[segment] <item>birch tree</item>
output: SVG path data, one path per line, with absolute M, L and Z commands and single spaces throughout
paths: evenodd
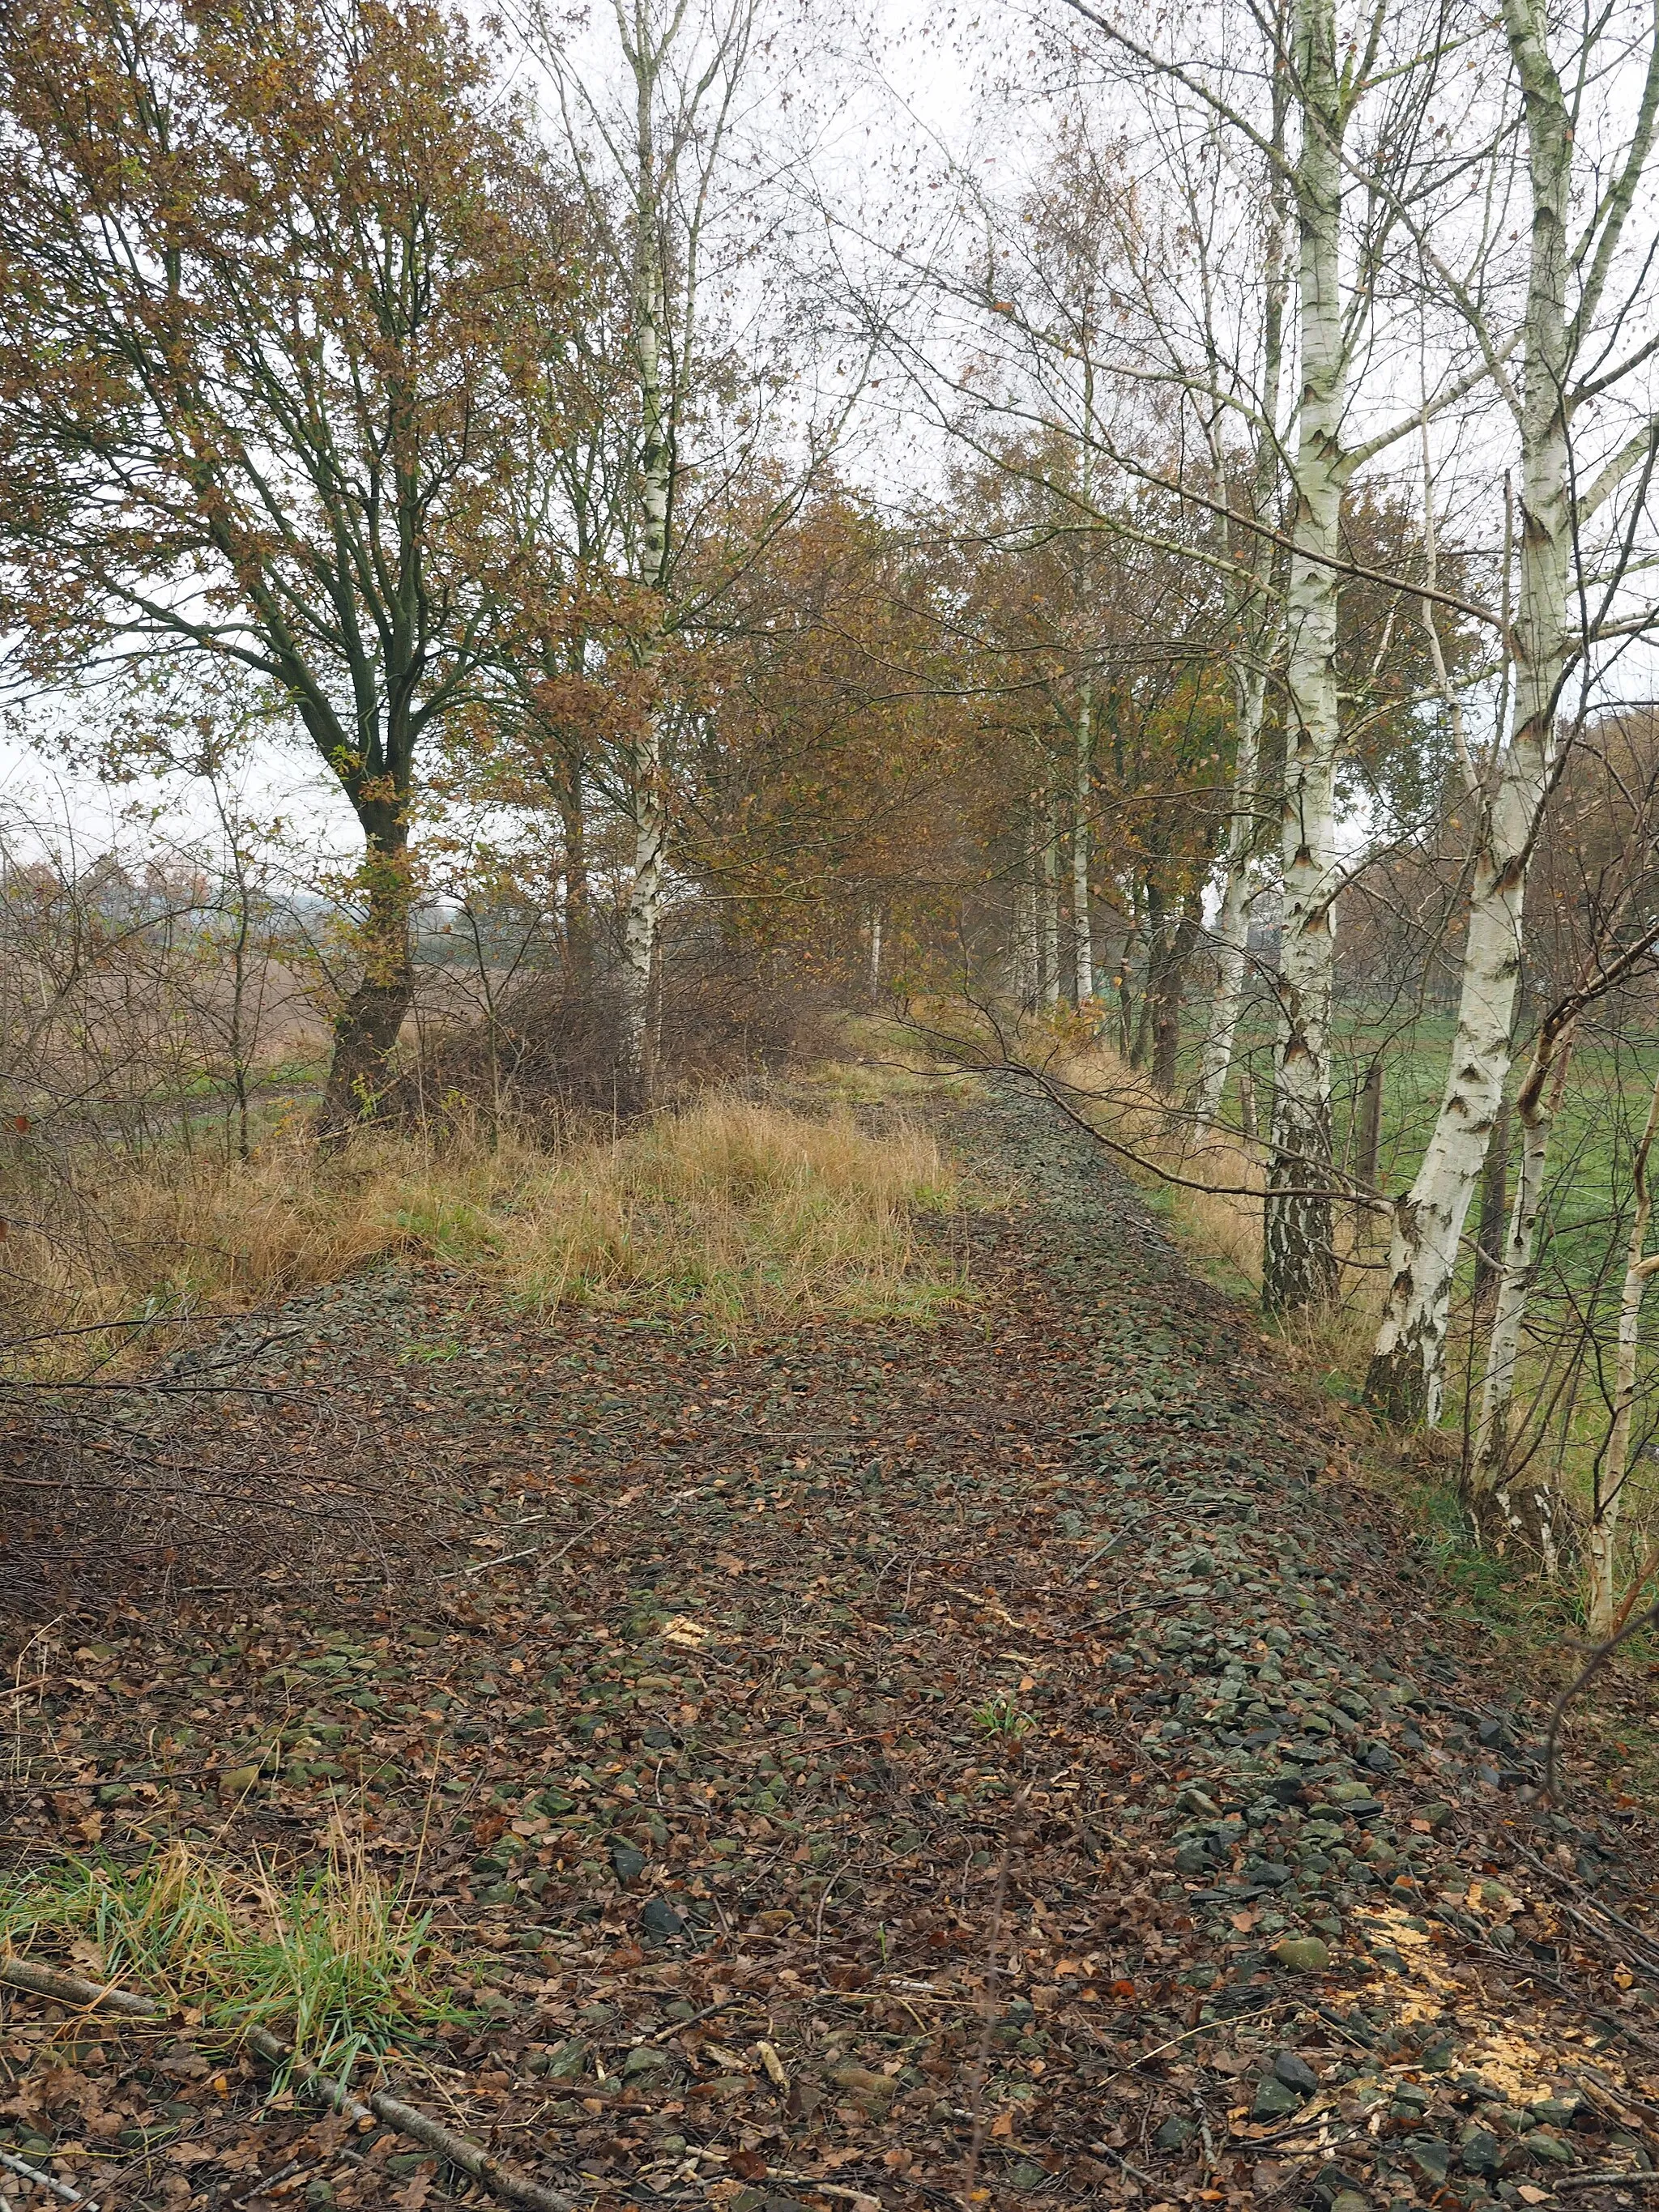
M 688 488 L 695 481 L 699 411 L 711 371 L 702 323 L 711 228 L 726 211 L 721 189 L 756 35 L 757 0 L 615 0 L 607 19 L 614 44 L 599 68 L 574 64 L 550 17 L 536 15 L 525 27 L 555 86 L 563 146 L 581 184 L 590 234 L 627 282 L 629 313 L 623 344 L 634 398 L 631 447 L 602 553 L 619 563 L 656 611 L 638 629 L 635 652 L 643 672 L 660 677 L 670 645 L 685 627 Z M 630 882 L 623 921 L 618 1074 L 623 1091 L 637 1102 L 651 1095 L 650 1016 L 670 851 L 674 707 L 665 690 L 624 749 L 620 797 L 632 830 Z
M 1372 11 L 1350 33 L 1339 28 L 1334 0 L 1292 0 L 1282 27 L 1266 18 L 1221 19 L 1224 43 L 1205 57 L 1203 39 L 1184 40 L 1181 54 L 1153 48 L 1138 31 L 1078 0 L 1072 12 L 1099 28 L 1150 108 L 1200 118 L 1199 133 L 1221 134 L 1264 168 L 1283 194 L 1291 237 L 1297 391 L 1285 428 L 1260 404 L 1266 377 L 1217 374 L 1212 349 L 1180 339 L 1191 319 L 1153 231 L 1127 258 L 1142 276 L 1132 326 L 1115 331 L 1109 372 L 1115 387 L 1144 395 L 1139 416 L 1121 403 L 1090 428 L 1102 475 L 1168 489 L 1212 527 L 1185 540 L 1189 556 L 1229 571 L 1231 549 L 1216 545 L 1217 524 L 1283 544 L 1286 749 L 1275 860 L 1281 899 L 1278 1038 L 1264 1230 L 1263 1301 L 1287 1313 L 1321 1306 L 1336 1290 L 1330 1045 L 1335 903 L 1346 878 L 1339 864 L 1337 807 L 1345 726 L 1338 653 L 1344 501 L 1357 477 L 1418 426 L 1384 402 L 1398 334 L 1378 325 L 1381 304 L 1396 300 L 1395 252 L 1408 213 L 1422 219 L 1462 186 L 1464 152 L 1445 153 L 1445 114 L 1431 112 L 1449 35 L 1443 10 Z M 1225 446 L 1282 459 L 1291 502 L 1287 528 L 1231 507 L 1213 471 L 1188 471 L 1169 433 L 1172 397 L 1193 414 L 1231 415 Z M 1027 380 L 1002 402 L 1007 412 L 1033 411 L 1068 373 L 1075 341 L 1065 318 L 1012 298 L 1000 264 L 993 305 L 1026 348 Z M 1223 1000 L 1200 1073 L 1204 1105 L 1212 1113 L 1232 1040 L 1248 889 L 1246 811 L 1236 805 L 1227 844 L 1241 866 L 1228 867 Z M 1470 344 L 1443 351 L 1443 370 L 1426 404 L 1431 416 L 1455 406 L 1491 370 Z M 1243 695 L 1246 774 L 1259 720 L 1251 683 Z M 1145 210 L 1135 202 L 1125 235 L 1146 227 Z M 1360 403 L 1382 428 L 1358 434 Z
M 1261 881 L 1262 735 L 1270 663 L 1279 626 L 1273 578 L 1279 465 L 1279 422 L 1285 349 L 1288 212 L 1284 152 L 1288 100 L 1285 71 L 1274 71 L 1269 140 L 1274 153 L 1264 165 L 1267 212 L 1261 242 L 1261 343 L 1259 386 L 1254 398 L 1245 487 L 1249 509 L 1240 527 L 1229 511 L 1224 521 L 1227 597 L 1236 639 L 1229 664 L 1236 711 L 1232 802 L 1219 873 L 1219 902 L 1211 933 L 1218 972 L 1201 1047 L 1193 1111 L 1200 1132 L 1217 1126 L 1243 1006 L 1250 922 Z M 1226 445 L 1212 434 L 1212 471 L 1218 484 L 1228 482 Z M 1212 341 L 1208 349 L 1218 385 L 1224 375 L 1219 348 Z
M 1591 1511 L 1583 1541 L 1587 1565 L 1586 1615 L 1589 1635 L 1598 1643 L 1613 1633 L 1618 1606 L 1618 1537 L 1629 1467 L 1632 1414 L 1636 1398 L 1641 1312 L 1650 1279 L 1659 1271 L 1659 1255 L 1646 1249 L 1652 1209 L 1651 1160 L 1656 1135 L 1659 1135 L 1659 1079 L 1655 1081 L 1644 1127 L 1632 1160 L 1633 1210 L 1619 1308 L 1609 1427 L 1592 1470 Z
M 1547 1574 L 1558 1571 L 1562 1546 L 1555 1498 L 1546 1486 L 1522 1481 L 1510 1468 L 1511 1413 L 1527 1311 L 1533 1284 L 1553 1130 L 1568 1075 L 1578 1026 L 1589 1008 L 1644 969 L 1659 941 L 1659 924 L 1654 924 L 1622 948 L 1614 950 L 1610 929 L 1603 934 L 1576 987 L 1553 1006 L 1540 1023 L 1514 1105 L 1522 1133 L 1519 1176 L 1508 1224 L 1482 1376 L 1477 1421 L 1464 1487 L 1465 1502 L 1478 1533 L 1492 1548 L 1535 1559 Z M 1609 922 L 1616 928 L 1623 904 Z
M 1644 23 L 1629 46 L 1627 20 L 1609 11 L 1570 35 L 1558 65 L 1546 0 L 1504 0 L 1503 30 L 1522 105 L 1531 240 L 1519 330 L 1505 334 L 1474 287 L 1457 278 L 1420 233 L 1419 246 L 1455 305 L 1467 315 L 1513 422 L 1518 443 L 1521 520 L 1516 611 L 1504 639 L 1512 666 L 1512 718 L 1471 783 L 1477 824 L 1457 1021 L 1440 1111 L 1414 1180 L 1396 1206 L 1389 1261 L 1389 1294 L 1366 1379 L 1366 1402 L 1395 1420 L 1437 1422 L 1443 1401 L 1446 1328 L 1460 1241 L 1511 1061 L 1527 877 L 1546 801 L 1560 766 L 1559 709 L 1564 688 L 1602 628 L 1626 634 L 1648 618 L 1610 602 L 1638 529 L 1659 425 L 1630 418 L 1629 386 L 1659 343 L 1644 330 L 1640 295 L 1650 275 L 1650 243 L 1626 254 L 1626 232 L 1649 175 L 1659 101 L 1659 26 Z M 1635 67 L 1638 95 L 1622 145 L 1607 160 L 1602 142 L 1616 126 L 1620 91 L 1608 82 Z M 1504 364 L 1518 349 L 1518 383 Z

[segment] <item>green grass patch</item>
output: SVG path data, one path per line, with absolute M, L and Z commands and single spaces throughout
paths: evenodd
M 7 1875 L 0 1885 L 0 1946 L 21 1954 L 41 1948 L 96 1978 L 149 1996 L 198 2021 L 208 2042 L 234 2050 L 252 2028 L 263 2028 L 316 2065 L 344 2075 L 362 2053 L 379 2053 L 461 2015 L 446 2002 L 438 1978 L 443 1963 L 432 1946 L 429 1921 L 384 1887 L 359 1846 L 337 1838 L 322 1868 L 293 1882 L 279 1882 L 265 1867 L 226 1868 L 188 1844 L 173 1842 L 130 1869 L 102 1859 L 70 1859 Z

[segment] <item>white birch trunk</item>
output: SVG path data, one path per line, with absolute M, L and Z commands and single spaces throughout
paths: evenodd
M 1076 733 L 1072 854 L 1076 1002 L 1081 1010 L 1097 996 L 1090 878 L 1090 824 L 1092 805 L 1093 679 L 1085 677 L 1082 684 Z
M 873 907 L 870 912 L 869 928 L 868 994 L 871 1006 L 878 1006 L 881 990 L 883 943 L 883 921 L 880 907 Z
M 663 374 L 662 349 L 667 305 L 659 235 L 653 85 L 646 40 L 635 46 L 639 173 L 635 217 L 635 352 L 641 407 L 639 578 L 647 589 L 661 592 L 667 586 L 672 460 Z M 657 963 L 668 835 L 664 715 L 655 708 L 635 749 L 631 791 L 635 830 L 631 888 L 624 924 L 621 1008 L 620 1073 L 635 1103 L 647 1103 L 655 1080 L 651 1047 L 652 981 Z
M 1465 944 L 1457 1024 L 1439 1115 L 1415 1180 L 1397 1203 L 1390 1248 L 1389 1295 L 1367 1376 L 1366 1402 L 1395 1421 L 1437 1423 L 1443 1402 L 1446 1329 L 1460 1240 L 1513 1054 L 1511 1033 L 1520 972 L 1527 864 L 1550 781 L 1556 700 L 1573 653 L 1569 599 L 1572 532 L 1566 418 L 1568 246 L 1572 137 L 1565 100 L 1545 45 L 1541 0 L 1505 0 L 1505 27 L 1525 98 L 1534 217 L 1526 310 L 1521 466 L 1522 511 L 1512 729 L 1493 766 L 1494 787 L 1484 811 Z
M 1045 799 L 1040 818 L 1041 835 L 1042 1003 L 1047 1011 L 1057 1008 L 1060 997 L 1061 968 L 1059 886 L 1054 800 L 1051 794 Z
M 1659 1083 L 1656 1081 L 1644 1133 L 1633 1163 L 1636 1207 L 1630 1236 L 1619 1317 L 1612 1414 L 1607 1440 L 1594 1469 L 1592 1515 L 1585 1541 L 1587 1572 L 1586 1623 L 1593 1639 L 1602 1641 L 1613 1633 L 1618 1606 L 1617 1547 L 1623 1492 L 1628 1470 L 1632 1418 L 1636 1392 L 1640 1316 L 1649 1278 L 1659 1268 L 1659 1254 L 1646 1255 L 1645 1248 L 1651 1211 L 1649 1164 L 1659 1119 Z
M 1032 824 L 1027 820 L 1025 848 L 1022 853 L 1014 889 L 1012 963 L 1012 983 L 1020 1008 L 1026 1012 L 1036 1011 L 1040 994 L 1040 971 L 1037 939 L 1037 900 L 1036 878 L 1036 858 L 1031 844 Z
M 1194 1114 L 1200 1131 L 1216 1128 L 1241 1015 L 1252 910 L 1260 881 L 1260 752 L 1270 647 L 1278 624 L 1268 604 L 1275 548 L 1266 534 L 1249 529 L 1243 545 L 1235 544 L 1229 516 L 1229 608 L 1239 635 L 1231 669 L 1235 704 L 1236 749 L 1233 795 L 1224 863 L 1222 896 L 1213 934 L 1218 962 L 1217 981 L 1200 1054 Z M 1264 266 L 1262 370 L 1252 477 L 1250 524 L 1266 524 L 1273 515 L 1279 468 L 1278 423 L 1282 389 L 1287 214 L 1282 159 L 1287 96 L 1281 73 L 1275 82 Z M 1216 451 L 1218 476 L 1226 469 L 1225 451 Z
M 1297 0 L 1293 29 L 1304 128 L 1296 172 L 1302 373 L 1293 476 L 1296 498 L 1286 615 L 1288 721 L 1280 850 L 1283 885 L 1279 1022 L 1264 1233 L 1263 1303 L 1273 1312 L 1316 1309 L 1334 1293 L 1338 1274 L 1333 1241 L 1329 1025 L 1334 958 L 1334 790 L 1340 726 L 1336 654 L 1343 418 L 1348 359 L 1340 278 L 1341 144 L 1346 116 L 1336 71 L 1334 12 L 1330 0 Z
M 1510 1413 L 1522 1331 L 1534 1273 L 1538 1220 L 1541 1206 L 1553 1124 L 1569 1066 L 1571 1045 L 1571 1026 L 1542 1032 L 1516 1105 L 1522 1132 L 1519 1177 L 1510 1213 L 1483 1374 L 1479 1414 L 1467 1487 L 1468 1507 L 1482 1540 L 1498 1552 L 1519 1549 L 1535 1555 L 1546 1572 L 1553 1575 L 1559 1564 L 1553 1498 L 1533 1485 L 1522 1494 L 1505 1480 L 1510 1437 Z
M 1212 934 L 1218 971 L 1201 1049 L 1194 1112 L 1200 1131 L 1216 1127 L 1228 1076 L 1242 1007 L 1251 912 L 1259 883 L 1255 858 L 1257 786 L 1261 731 L 1266 686 L 1266 669 L 1253 661 L 1235 669 L 1237 744 L 1233 806 L 1229 826 L 1221 904 Z

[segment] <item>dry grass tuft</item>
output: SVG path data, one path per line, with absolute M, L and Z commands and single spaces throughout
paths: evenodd
M 614 1146 L 589 1148 L 556 1172 L 507 1225 L 497 1243 L 501 1274 L 515 1292 L 542 1309 L 566 1301 L 678 1305 L 694 1303 L 724 1323 L 782 1313 L 831 1311 L 849 1316 L 924 1312 L 961 1291 L 959 1279 L 918 1242 L 918 1218 L 950 1212 L 961 1202 L 957 1181 L 929 1133 L 904 1122 L 872 1135 L 844 1108 L 820 1120 L 749 1102 L 710 1100 Z
M 633 1307 L 696 1305 L 727 1326 L 784 1313 L 917 1314 L 962 1294 L 959 1273 L 920 1232 L 923 1218 L 948 1213 L 962 1203 L 957 1179 L 931 1135 L 902 1120 L 872 1134 L 843 1106 L 816 1115 L 715 1097 L 635 1130 L 552 1152 L 507 1133 L 364 1132 L 337 1153 L 324 1153 L 300 1130 L 273 1135 L 247 1164 L 179 1153 L 86 1169 L 71 1211 L 38 1192 L 4 1245 L 13 1334 L 48 1334 L 13 1357 L 34 1376 L 79 1372 L 91 1356 L 85 1339 L 50 1340 L 50 1332 L 157 1313 L 204 1313 L 257 1307 L 400 1254 L 442 1255 L 541 1310 L 565 1301 Z
M 158 1998 L 172 2011 L 198 2010 L 209 2039 L 233 2049 L 252 2027 L 265 2028 L 314 2063 L 346 2074 L 360 2051 L 384 2051 L 401 2032 L 451 2016 L 435 1992 L 428 1922 L 385 1887 L 362 1845 L 336 1825 L 325 1863 L 311 1875 L 284 1885 L 262 1863 L 242 1869 L 217 1862 L 198 1844 L 174 1840 L 134 1869 L 75 1858 L 0 1882 L 0 1948 L 23 1952 L 42 1942 L 99 1977 Z

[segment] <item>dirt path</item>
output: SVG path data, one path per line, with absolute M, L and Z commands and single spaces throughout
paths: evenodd
M 266 1358 L 328 1385 L 329 1421 L 294 1424 L 296 1465 L 368 1450 L 378 1474 L 381 1535 L 404 1547 L 392 1589 L 366 1556 L 306 1569 L 370 1578 L 320 1592 L 254 1585 L 245 1603 L 161 1632 L 141 1606 L 98 1632 L 62 1625 L 30 1647 L 9 1833 L 15 1856 L 183 1834 L 301 1859 L 323 1847 L 337 1792 L 387 1879 L 413 1879 L 459 1968 L 466 2019 L 397 2065 L 404 2085 L 594 2207 L 1216 2204 L 1659 2203 L 1659 2190 L 1591 2179 L 1659 2156 L 1659 1957 L 1650 1832 L 1617 1792 L 1581 1782 L 1565 1814 L 1528 1805 L 1535 1717 L 1510 1710 L 1383 1506 L 1346 1476 L 1243 1311 L 1193 1278 L 1127 1186 L 1042 1107 L 1011 1101 L 956 1113 L 952 1138 L 1024 1189 L 1015 1212 L 966 1224 L 978 1302 L 935 1328 L 821 1326 L 723 1351 L 693 1325 L 579 1316 L 534 1328 L 504 1319 L 437 1271 L 368 1277 L 289 1310 L 302 1336 Z M 456 2179 L 393 2136 L 343 2139 L 195 2052 L 191 2031 L 100 2043 L 21 1999 L 7 2020 L 9 2143 L 114 2206 L 441 2205 Z

